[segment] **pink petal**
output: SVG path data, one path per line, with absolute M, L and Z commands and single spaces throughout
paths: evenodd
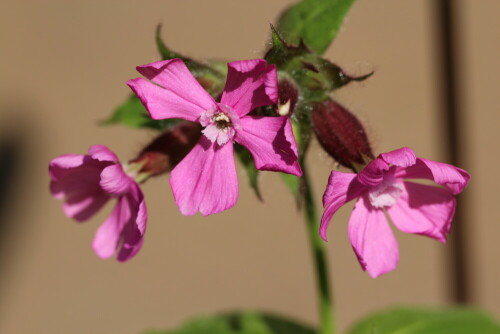
M 93 193 L 89 192 L 73 193 L 72 192 L 71 197 L 66 198 L 63 207 L 63 211 L 66 216 L 80 222 L 86 221 L 94 215 L 106 204 L 110 197 L 106 194 L 98 190 Z
M 65 154 L 67 155 L 62 155 L 53 159 L 49 164 L 49 174 L 52 180 L 56 180 L 62 178 L 67 172 L 70 169 L 82 166 L 86 159 L 88 160 L 85 155 L 69 154 Z
M 95 234 L 92 246 L 96 254 L 100 257 L 104 259 L 110 258 L 114 254 L 118 247 L 122 232 L 124 228 L 130 221 L 132 217 L 132 214 L 129 202 L 126 196 L 121 196 L 118 200 L 114 209 L 102 225 L 98 229 Z
M 274 104 L 277 102 L 278 95 L 277 82 L 277 73 L 274 65 L 267 65 L 266 61 L 262 59 L 236 61 L 228 64 L 228 73 L 225 88 L 221 99 L 221 103 L 233 108 L 240 117 L 245 115 L 257 107 Z
M 388 163 L 385 162 L 382 158 L 378 157 L 370 162 L 368 165 L 359 172 L 357 178 L 360 183 L 369 186 L 375 186 L 381 183 L 384 179 L 384 175 L 388 172 L 390 167 Z
M 395 225 L 402 231 L 408 233 L 424 235 L 435 239 L 441 242 L 446 242 L 446 237 L 450 230 L 456 206 L 456 199 L 446 190 L 438 187 L 408 182 L 404 182 L 404 189 L 395 205 L 387 209 L 387 211 Z
M 117 260 L 123 262 L 129 260 L 138 253 L 142 246 L 146 229 L 147 217 L 147 210 L 142 192 L 137 184 L 134 184 L 128 196 L 129 204 L 133 213 L 133 218 L 125 227 L 122 233 L 123 242 L 122 243 L 121 248 L 117 255 Z
M 121 165 L 116 164 L 104 168 L 100 175 L 100 186 L 106 191 L 110 194 L 121 195 L 129 191 L 130 187 L 136 183 L 129 176 L 125 174 Z
M 235 139 L 240 144 L 246 147 L 252 154 L 257 169 L 262 170 L 279 171 L 299 176 L 303 174 L 298 161 L 298 155 L 297 146 L 293 134 L 291 124 L 287 117 L 269 117 L 247 116 L 241 119 L 241 129 L 237 131 Z
M 96 161 L 88 156 L 76 155 L 64 155 L 51 161 L 49 169 L 52 180 L 50 184 L 50 191 L 55 198 L 64 199 L 63 209 L 64 213 L 69 217 L 79 221 L 84 221 L 88 219 L 92 216 L 105 204 L 109 197 L 102 190 L 99 185 L 100 173 L 109 163 Z
M 187 215 L 194 215 L 198 210 L 204 215 L 208 215 L 220 212 L 228 209 L 234 206 L 238 197 L 238 184 L 233 154 L 233 145 L 230 143 L 220 146 L 213 144 L 203 135 L 198 143 L 188 155 L 175 167 L 171 173 L 170 183 L 172 188 L 175 200 L 182 214 Z
M 362 170 L 358 174 L 358 179 L 362 184 L 370 186 L 376 186 L 382 182 L 385 174 L 389 171 L 391 165 L 406 167 L 415 164 L 416 157 L 414 151 L 408 148 L 401 148 L 396 150 L 381 154 L 377 158 L 373 160 Z
M 349 221 L 348 228 L 349 238 L 360 264 L 362 268 L 368 272 L 371 277 L 375 278 L 394 269 L 397 265 L 399 260 L 399 252 L 397 242 L 384 214 L 383 210 L 374 209 L 366 198 L 360 198 L 356 203 Z
M 342 206 L 356 197 L 358 197 L 364 188 L 359 182 L 355 182 L 356 174 L 332 171 L 330 175 L 326 189 L 323 198 L 323 205 L 325 209 L 321 220 L 320 231 L 321 236 L 326 242 L 327 238 L 327 229 L 332 218 L 336 211 Z
M 402 167 L 407 167 L 416 164 L 416 156 L 414 151 L 409 148 L 405 147 L 385 153 L 380 154 L 380 157 L 389 164 Z
M 453 194 L 457 194 L 463 191 L 468 184 L 470 179 L 470 175 L 466 171 L 455 166 L 421 158 L 417 158 L 416 164 L 412 166 L 404 168 L 398 168 L 395 173 L 395 177 L 402 178 L 412 179 L 412 178 L 416 179 L 423 178 L 432 180 L 438 184 L 445 186 Z
M 143 195 L 138 185 L 134 183 L 129 193 L 118 198 L 117 204 L 111 214 L 96 232 L 93 242 L 93 248 L 96 254 L 102 258 L 110 258 L 118 249 L 117 260 L 123 262 L 129 260 L 141 249 L 146 228 L 147 216 L 147 212 Z
M 90 156 L 94 159 L 100 161 L 119 162 L 119 160 L 117 157 L 110 149 L 103 145 L 93 145 L 95 146 L 91 146 L 88 150 Z
M 191 121 L 196 121 L 201 113 L 213 106 L 215 102 L 211 96 L 205 91 L 180 59 L 173 59 L 153 63 L 137 67 L 138 71 L 154 83 L 149 82 L 141 78 L 132 79 L 127 82 L 129 86 L 141 100 L 153 119 L 181 118 Z

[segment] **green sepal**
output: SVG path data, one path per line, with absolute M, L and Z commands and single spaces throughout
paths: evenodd
M 285 75 L 290 77 L 295 81 L 299 88 L 301 99 L 310 102 L 318 102 L 327 99 L 332 91 L 341 87 L 353 81 L 363 81 L 369 77 L 374 73 L 370 73 L 357 77 L 351 76 L 347 74 L 337 65 L 327 60 L 322 58 L 310 50 L 301 40 L 297 46 L 288 43 L 272 25 L 271 28 L 271 47 L 265 55 L 265 59 L 270 63 L 276 65 L 279 77 Z
M 282 69 L 290 60 L 304 55 L 310 54 L 311 50 L 300 40 L 298 44 L 296 45 L 289 44 L 285 39 L 283 39 L 277 29 L 271 24 L 271 47 L 266 53 L 264 58 L 270 63 L 276 65 L 278 69 Z
M 260 201 L 263 200 L 258 183 L 258 179 L 259 171 L 255 168 L 254 160 L 250 152 L 244 147 L 234 142 L 234 150 L 245 170 L 247 175 L 250 187 L 254 190 L 255 194 Z
M 273 315 L 261 314 L 254 312 L 244 312 L 208 317 L 196 318 L 186 323 L 177 330 L 159 331 L 147 331 L 142 334 L 315 334 L 316 332 L 313 328 L 282 317 L 278 317 Z
M 283 12 L 278 21 L 278 29 L 282 32 L 284 37 L 291 43 L 298 44 L 301 40 L 319 55 L 323 54 L 336 36 L 341 26 L 348 11 L 354 2 L 354 0 L 302 0 L 291 6 Z
M 407 308 L 396 308 L 389 310 L 376 313 L 365 318 L 355 325 L 347 334 L 397 334 L 401 333 L 408 334 L 474 334 L 478 333 L 485 334 L 500 334 L 500 326 L 491 317 L 480 311 L 472 309 L 457 308 L 445 309 Z
M 155 120 L 150 117 L 147 111 L 139 99 L 135 94 L 131 94 L 128 99 L 115 109 L 110 118 L 101 122 L 100 125 L 107 125 L 122 124 L 130 127 L 139 128 L 148 128 L 158 130 L 166 130 L 180 121 L 179 119 L 175 119 Z

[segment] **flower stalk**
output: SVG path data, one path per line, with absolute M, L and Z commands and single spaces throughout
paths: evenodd
M 320 323 L 319 334 L 335 334 L 336 332 L 334 315 L 333 300 L 330 289 L 328 268 L 326 260 L 325 248 L 325 244 L 319 235 L 319 218 L 316 210 L 312 187 L 306 164 L 303 162 L 302 167 L 303 174 L 301 178 L 301 186 L 303 195 L 304 211 L 307 228 L 309 237 L 309 241 L 313 257 L 315 273 L 316 274 L 317 286 L 319 301 Z

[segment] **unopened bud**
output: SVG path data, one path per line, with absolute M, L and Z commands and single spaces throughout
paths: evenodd
M 156 138 L 148 145 L 144 148 L 137 158 L 133 159 L 130 163 L 139 165 L 140 169 L 137 173 L 146 174 L 149 176 L 155 176 L 170 171 L 188 154 L 198 141 L 201 135 L 201 128 L 200 124 L 187 121 L 182 121 Z
M 366 133 L 362 124 L 354 115 L 343 106 L 332 100 L 327 100 L 322 102 L 317 102 L 312 104 L 312 115 L 313 129 L 323 149 L 340 164 L 355 171 L 357 166 L 366 164 L 367 160 L 374 158 Z
M 278 101 L 276 111 L 280 116 L 291 116 L 297 103 L 299 94 L 298 89 L 295 83 L 291 79 L 285 78 L 281 78 L 278 83 Z

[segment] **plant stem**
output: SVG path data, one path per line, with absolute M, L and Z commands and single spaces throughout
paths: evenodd
M 316 209 L 309 176 L 304 163 L 302 167 L 303 174 L 302 179 L 302 188 L 304 200 L 305 217 L 309 234 L 309 240 L 313 256 L 316 275 L 319 299 L 319 305 L 321 325 L 318 334 L 335 334 L 332 297 L 330 293 L 328 267 L 327 266 L 325 252 L 325 245 L 319 234 L 319 218 Z

